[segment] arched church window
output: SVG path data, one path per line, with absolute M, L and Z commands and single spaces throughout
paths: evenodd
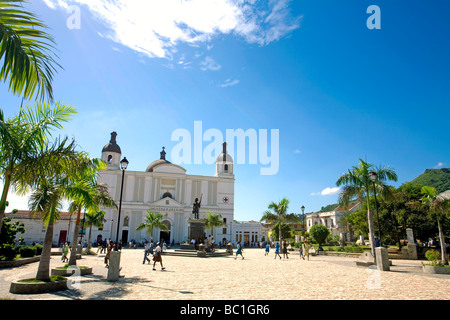
M 228 170 L 228 164 L 225 164 L 224 167 L 224 171 L 227 172 Z
M 172 199 L 172 194 L 169 192 L 165 192 L 162 197 L 163 198 L 164 198 L 168 197 Z
M 107 161 L 110 165 L 112 162 L 112 155 L 108 155 Z

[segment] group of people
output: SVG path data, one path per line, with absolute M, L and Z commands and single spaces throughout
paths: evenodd
M 289 259 L 289 254 L 287 248 L 288 246 L 286 241 L 283 241 L 281 247 L 278 241 L 275 245 L 275 255 L 274 259 L 276 259 L 278 256 L 281 260 L 280 250 L 281 248 L 281 253 L 283 254 L 283 258 L 288 259 Z M 299 248 L 299 257 L 305 260 L 305 256 L 309 261 L 309 251 L 312 246 L 312 242 L 305 241 Z M 270 245 L 268 242 L 266 245 L 265 252 L 265 256 L 269 255 L 270 249 Z
M 153 270 L 157 270 L 156 269 L 155 267 L 157 262 L 159 262 L 161 267 L 161 270 L 165 270 L 165 267 L 163 267 L 162 258 L 162 250 L 161 243 L 157 241 L 155 249 L 153 249 L 153 243 L 151 242 L 145 241 L 144 254 L 143 265 L 147 260 L 149 265 L 151 261 L 148 256 L 151 255 L 153 256 L 152 261 L 153 259 Z
M 121 250 L 122 248 L 121 244 L 119 241 L 119 246 L 117 246 L 117 242 L 111 241 L 111 239 L 107 240 L 104 240 L 102 244 L 98 246 L 97 253 L 101 253 L 105 252 L 105 268 L 109 268 L 109 259 L 111 256 L 111 251 L 115 250 L 116 251 Z

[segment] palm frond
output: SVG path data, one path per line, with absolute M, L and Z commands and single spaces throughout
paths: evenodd
M 0 71 L 0 80 L 9 81 L 9 90 L 16 94 L 30 100 L 35 94 L 37 99 L 44 101 L 46 97 L 51 101 L 53 100 L 53 91 L 52 86 L 53 76 L 57 69 L 62 67 L 54 58 L 55 43 L 51 35 L 46 32 L 47 26 L 32 13 L 25 10 L 21 5 L 27 1 L 19 0 L 0 0 L 0 60 L 3 60 L 3 65 Z

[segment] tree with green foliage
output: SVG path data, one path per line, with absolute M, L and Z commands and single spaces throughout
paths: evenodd
M 423 186 L 421 190 L 423 195 L 422 202 L 425 206 L 428 212 L 437 222 L 438 229 L 440 242 L 442 264 L 447 264 L 448 262 L 446 259 L 446 246 L 444 233 L 442 227 L 441 220 L 449 216 L 450 212 L 450 198 L 442 194 L 438 194 L 437 190 L 433 187 L 427 186 Z
M 377 168 L 361 159 L 360 160 L 359 166 L 354 166 L 339 177 L 336 183 L 337 186 L 343 186 L 342 190 L 339 195 L 339 203 L 346 207 L 347 207 L 350 202 L 356 198 L 362 203 L 366 202 L 367 206 L 367 211 L 368 231 L 369 239 L 372 245 L 372 255 L 375 256 L 375 248 L 373 218 L 369 200 L 370 194 L 373 194 L 373 185 L 369 173 L 371 171 L 375 171 L 377 175 L 375 185 L 378 193 L 384 194 L 389 191 L 384 182 L 388 180 L 397 181 L 397 175 L 394 170 L 386 166 L 380 166 Z
M 26 99 L 30 99 L 35 95 L 40 101 L 44 101 L 46 97 L 51 101 L 53 100 L 53 91 L 52 87 L 53 75 L 57 67 L 61 67 L 56 61 L 53 52 L 55 43 L 51 35 L 46 32 L 47 26 L 32 13 L 24 9 L 23 5 L 27 1 L 19 0 L 0 0 L 0 61 L 4 60 L 0 72 L 0 80 L 8 81 L 10 91 Z
M 36 103 L 34 108 L 28 106 L 17 115 L 9 119 L 4 119 L 4 113 L 0 109 L 0 173 L 3 179 L 3 189 L 0 200 L 0 228 L 4 216 L 9 188 L 13 188 L 20 194 L 24 194 L 31 188 L 39 185 L 40 181 L 49 176 L 62 173 L 70 163 L 74 164 L 77 160 L 75 149 L 75 142 L 68 143 L 68 139 L 56 139 L 52 145 L 49 141 L 53 129 L 62 129 L 61 123 L 69 121 L 76 112 L 73 107 L 58 103 L 53 107 L 46 103 Z
M 330 232 L 326 226 L 319 224 L 315 225 L 314 225 L 310 228 L 309 233 L 314 240 L 319 244 L 319 247 L 321 247 L 321 245 L 325 243 L 326 240 L 330 233 Z
M 44 239 L 44 243 L 36 277 L 36 280 L 49 281 L 50 277 L 49 271 L 50 265 L 50 258 L 52 245 L 54 225 L 59 219 L 62 208 L 65 200 L 69 199 L 80 198 L 93 191 L 87 188 L 86 180 L 76 181 L 77 177 L 83 176 L 84 172 L 96 169 L 97 161 L 88 157 L 84 152 L 76 152 L 76 160 L 64 169 L 61 174 L 55 174 L 42 179 L 31 194 L 29 200 L 28 205 L 31 211 L 40 215 L 46 226 L 46 233 Z M 75 243 L 72 248 L 75 249 Z
M 93 226 L 97 227 L 101 227 L 106 221 L 104 217 L 106 213 L 102 210 L 98 211 L 93 211 L 87 212 L 85 216 L 86 220 L 85 222 L 85 226 L 89 227 L 88 241 L 87 248 L 88 252 L 91 248 L 91 238 L 92 228 Z
M 291 238 L 291 233 L 292 229 L 288 223 L 283 223 L 277 222 L 279 223 L 275 223 L 272 228 L 273 232 L 273 236 L 276 240 L 276 238 L 281 239 Z M 280 232 L 281 230 L 281 234 L 280 236 Z
M 79 173 L 76 178 L 76 180 L 64 180 L 65 195 L 67 199 L 71 201 L 69 208 L 69 212 L 76 212 L 77 216 L 75 226 L 72 244 L 75 249 L 78 238 L 79 232 L 81 225 L 81 212 L 84 207 L 85 211 L 94 212 L 99 211 L 100 207 L 117 208 L 117 204 L 112 198 L 109 193 L 106 185 L 101 184 L 97 184 L 98 171 L 104 168 L 106 164 L 100 159 L 93 159 L 88 163 L 91 165 L 83 168 L 79 167 Z M 72 250 L 69 259 L 69 265 L 76 265 L 76 250 Z
M 136 230 L 137 231 L 139 231 L 145 229 L 147 234 L 150 234 L 150 238 L 153 239 L 153 230 L 154 228 L 158 228 L 162 230 L 167 231 L 168 229 L 166 225 L 163 222 L 164 215 L 160 213 L 156 213 L 152 212 L 149 210 L 147 210 L 147 216 L 145 217 L 145 221 L 139 224 Z
M 280 231 L 279 234 L 279 240 L 281 244 L 282 229 L 281 231 L 282 223 L 297 222 L 299 221 L 296 215 L 292 213 L 288 214 L 287 212 L 289 204 L 289 200 L 287 198 L 283 198 L 279 203 L 271 202 L 268 206 L 268 210 L 265 211 L 260 221 L 264 221 L 276 224 Z
M 1 247 L 4 243 L 5 244 L 15 245 L 16 241 L 16 237 L 17 233 L 22 233 L 22 235 L 25 231 L 24 223 L 20 221 L 18 221 L 12 222 L 12 218 L 10 217 L 4 217 L 3 220 L 2 228 L 0 236 L 0 245 Z
M 213 228 L 226 225 L 222 218 L 223 217 L 219 214 L 215 214 L 214 212 L 208 210 L 206 216 L 206 222 L 205 227 L 207 228 L 211 228 L 211 235 L 213 235 Z

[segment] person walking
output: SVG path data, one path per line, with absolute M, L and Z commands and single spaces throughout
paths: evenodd
M 281 257 L 279 253 L 280 249 L 280 246 L 278 242 L 277 242 L 275 246 L 275 255 L 274 260 L 275 258 L 276 260 L 277 254 L 280 259 L 281 259 Z
M 265 256 L 269 255 L 270 248 L 270 244 L 267 242 L 265 250 Z
M 149 245 L 149 254 L 153 256 L 154 255 L 153 242 L 150 242 Z
M 112 249 L 112 246 L 111 242 L 109 242 L 106 249 L 106 252 L 105 259 L 104 259 L 106 266 L 104 267 L 109 268 L 109 261 Z
M 67 256 L 69 251 L 69 246 L 70 242 L 66 242 L 63 249 L 63 253 L 62 258 L 61 257 L 62 262 L 68 262 L 69 260 Z
M 238 255 L 241 255 L 242 259 L 244 259 L 244 256 L 242 254 L 243 250 L 240 244 L 240 242 L 238 242 L 237 245 L 237 249 L 235 259 L 236 260 Z
M 283 258 L 288 259 L 287 244 L 287 243 L 288 242 L 284 241 L 283 240 L 282 247 Z
M 143 264 L 145 264 L 145 260 L 146 262 L 147 260 L 150 265 L 150 259 L 148 257 L 149 253 L 150 245 L 147 241 L 145 241 L 144 254 Z
M 156 270 L 155 266 L 157 261 L 159 261 L 161 266 L 161 270 L 165 270 L 164 266 L 163 268 L 162 257 L 162 251 L 160 242 L 157 242 L 156 247 L 154 253 L 153 259 L 154 263 L 153 266 L 153 270 Z
M 303 254 L 303 250 L 302 246 L 303 245 L 299 246 L 299 257 L 304 259 Z
M 305 260 L 305 256 L 309 262 L 309 247 L 307 243 L 307 241 L 306 241 L 302 244 L 303 256 L 303 260 Z

